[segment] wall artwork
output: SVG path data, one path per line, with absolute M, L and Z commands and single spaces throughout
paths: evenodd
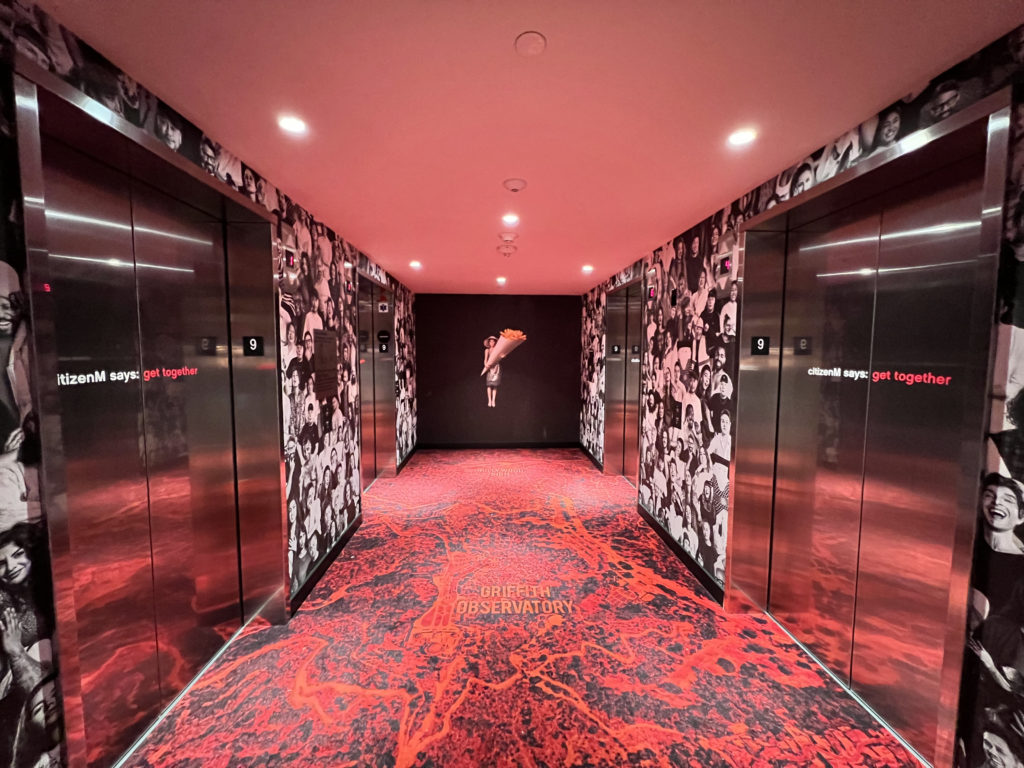
M 576 444 L 578 438 L 580 313 L 579 296 L 422 294 L 417 297 L 418 432 L 421 445 L 434 447 L 527 445 L 531 446 Z
M 480 375 L 484 378 L 484 382 L 487 394 L 487 405 L 491 408 L 497 407 L 497 395 L 501 380 L 502 362 L 509 353 L 526 341 L 526 335 L 520 330 L 506 329 L 501 332 L 500 336 L 488 336 L 483 341 L 484 353 L 483 368 Z
M 999 264 L 996 363 L 990 396 L 990 430 L 986 445 L 986 472 L 980 480 L 980 495 L 968 611 L 967 643 L 961 690 L 959 764 L 965 766 L 988 765 L 1024 765 L 1024 221 L 1024 86 L 1017 84 L 1014 93 L 1008 175 L 1005 193 L 1003 238 Z M 1024 27 L 1009 37 L 1017 62 L 1024 67 Z
M 47 530 L 40 501 L 39 466 L 41 452 L 39 423 L 32 384 L 33 365 L 21 216 L 21 200 L 10 72 L 4 64 L 0 84 L 0 211 L 0 360 L 0 550 L 0 765 L 60 766 L 63 728 L 54 651 L 55 612 Z
M 391 284 L 395 297 L 395 355 L 397 398 L 397 427 L 396 438 L 397 466 L 401 466 L 415 448 L 417 437 L 416 364 L 415 310 L 415 295 L 407 288 L 391 278 Z

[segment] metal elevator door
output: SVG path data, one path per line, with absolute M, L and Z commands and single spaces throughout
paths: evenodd
M 108 765 L 201 668 L 240 624 L 239 571 L 223 225 L 208 215 L 140 183 L 45 135 L 42 148 L 48 250 L 53 263 L 54 333 L 61 382 L 58 390 L 66 474 L 66 498 L 88 764 Z
M 393 293 L 365 278 L 360 278 L 358 293 L 358 327 L 359 349 L 361 441 L 361 475 L 362 489 L 366 490 L 378 476 L 393 476 L 396 468 L 396 431 L 397 427 L 394 324 L 395 310 Z
M 642 332 L 641 283 L 635 283 L 608 294 L 606 309 L 605 367 L 605 422 L 604 469 L 606 473 L 624 476 L 636 487 L 638 477 L 640 396 Z
M 977 155 L 949 164 L 874 198 L 790 231 L 787 248 L 769 611 L 930 761 L 933 756 L 948 610 L 952 550 L 963 489 L 961 421 L 971 371 L 986 365 L 988 350 L 972 348 L 968 331 L 975 290 L 973 276 L 980 247 L 984 155 Z

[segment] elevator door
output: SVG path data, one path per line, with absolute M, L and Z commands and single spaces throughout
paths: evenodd
M 359 283 L 358 301 L 360 384 L 361 449 L 361 474 L 363 491 L 378 477 L 393 475 L 396 467 L 396 395 L 394 323 L 394 294 L 364 278 Z
M 374 434 L 374 350 L 372 338 L 373 334 L 373 285 L 368 280 L 360 279 L 358 290 L 358 349 L 359 371 L 360 413 L 361 481 L 361 488 L 365 491 L 377 476 L 376 465 L 376 448 Z
M 641 321 L 641 284 L 635 283 L 607 295 L 605 353 L 605 422 L 604 469 L 606 473 L 625 476 L 635 487 L 637 483 L 639 448 L 639 416 L 642 336 Z
M 624 290 L 607 294 L 606 312 L 605 367 L 605 423 L 604 472 L 621 476 L 624 472 L 625 378 L 627 353 L 626 342 L 627 297 Z
M 224 253 L 220 222 L 133 180 L 45 135 L 42 142 L 48 247 L 53 265 L 54 333 L 61 379 L 59 390 L 77 635 L 89 765 L 108 765 L 195 674 L 240 624 L 240 609 Z
M 942 167 L 875 198 L 790 232 L 787 254 L 769 609 L 771 613 L 928 759 L 933 759 L 949 598 L 950 571 L 958 507 L 964 493 L 962 418 L 971 372 L 987 364 L 988 350 L 970 347 L 968 329 L 975 299 L 973 276 L 979 249 L 983 155 Z

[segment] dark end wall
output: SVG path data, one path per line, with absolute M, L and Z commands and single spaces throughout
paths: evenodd
M 416 345 L 418 404 L 418 442 L 420 446 L 500 446 L 520 444 L 574 444 L 579 442 L 581 298 L 577 296 L 418 294 L 416 300 Z M 485 337 L 498 335 L 506 328 L 522 330 L 528 338 L 501 363 L 501 377 L 493 408 L 489 408 L 483 368 Z

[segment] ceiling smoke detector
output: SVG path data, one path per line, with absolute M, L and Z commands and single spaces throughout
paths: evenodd
M 504 243 L 511 243 L 515 241 L 518 237 L 518 233 L 513 232 L 509 231 L 501 232 L 498 236 L 500 240 Z
M 497 251 L 504 256 L 509 257 L 518 251 L 518 247 L 509 243 L 504 243 L 504 244 L 497 246 Z
M 508 178 L 503 181 L 504 188 L 510 192 L 517 193 L 523 190 L 527 185 L 526 180 L 519 178 Z
M 519 55 L 525 57 L 535 57 L 543 54 L 546 49 L 546 37 L 542 34 L 536 31 L 525 31 L 516 37 L 514 44 L 514 48 Z

